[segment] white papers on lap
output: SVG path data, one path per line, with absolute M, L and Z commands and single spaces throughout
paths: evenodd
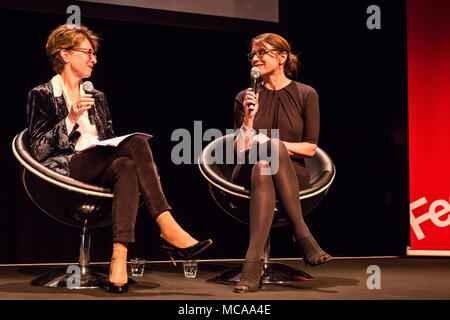
M 145 133 L 136 132 L 138 133 L 134 133 L 117 137 L 105 140 L 99 141 L 93 144 L 86 148 L 87 149 L 98 146 L 105 146 L 116 147 L 122 142 L 126 139 L 131 136 L 137 135 L 149 139 L 153 136 Z

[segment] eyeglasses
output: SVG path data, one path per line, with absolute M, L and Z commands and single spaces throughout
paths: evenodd
M 71 48 L 70 50 L 81 52 L 85 54 L 89 55 L 90 58 L 95 57 L 93 58 L 97 58 L 97 54 L 95 53 L 93 49 L 89 49 L 75 48 Z
M 256 54 L 260 60 L 263 56 L 269 52 L 276 51 L 281 51 L 277 49 L 260 49 L 255 52 L 250 52 L 247 56 L 250 62 L 253 58 Z

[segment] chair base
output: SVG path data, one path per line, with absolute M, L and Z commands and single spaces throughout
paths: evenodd
M 31 281 L 30 284 L 34 286 L 39 286 L 59 288 L 64 287 L 71 289 L 91 289 L 104 287 L 108 282 L 108 275 L 109 271 L 107 268 L 87 266 L 89 267 L 80 267 L 78 264 L 73 266 L 65 267 L 50 271 Z M 129 278 L 128 279 L 129 284 L 134 284 L 136 283 L 133 279 Z M 72 267 L 72 269 L 68 268 Z
M 289 266 L 284 264 L 278 263 L 270 263 L 263 263 L 264 273 L 262 277 L 262 282 L 268 284 L 280 284 L 288 282 L 296 281 L 300 281 L 313 280 L 314 278 L 310 275 L 303 271 Z M 219 275 L 214 279 L 215 281 L 226 282 L 239 282 L 242 275 L 242 266 L 237 266 L 226 270 Z

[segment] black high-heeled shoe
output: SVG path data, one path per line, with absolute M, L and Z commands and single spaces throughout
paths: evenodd
M 240 280 L 238 284 L 234 288 L 234 292 L 239 293 L 255 292 L 257 290 L 262 288 L 263 263 L 263 259 L 257 259 L 259 260 L 251 261 L 245 260 L 242 269 L 242 275 Z
M 163 243 L 161 246 L 161 250 L 169 255 L 172 259 L 177 258 L 183 260 L 187 260 L 192 258 L 203 252 L 205 250 L 214 242 L 210 239 L 199 242 L 196 244 L 186 248 L 180 248 L 173 245 L 162 239 Z
M 311 267 L 317 266 L 328 262 L 333 258 L 329 254 L 323 251 L 311 234 L 306 237 L 299 239 L 295 239 L 295 243 L 299 252 L 300 256 L 302 257 L 304 262 L 306 266 Z
M 123 284 L 125 285 L 118 286 L 108 281 L 108 282 L 104 288 L 108 293 L 123 294 L 128 292 L 129 284 L 127 283 Z
M 110 293 L 115 293 L 122 294 L 128 292 L 128 286 L 127 263 L 127 248 L 124 244 L 120 243 L 113 243 L 113 254 L 111 259 L 109 275 L 109 279 L 104 288 L 104 290 Z M 124 283 L 120 286 L 115 283 Z

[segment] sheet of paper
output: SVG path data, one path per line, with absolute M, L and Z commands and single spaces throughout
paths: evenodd
M 136 132 L 138 133 L 134 133 L 117 137 L 105 140 L 100 141 L 93 144 L 86 148 L 86 149 L 98 146 L 109 146 L 116 147 L 123 141 L 127 138 L 133 135 L 141 135 L 148 138 L 149 139 L 153 136 L 145 133 Z

